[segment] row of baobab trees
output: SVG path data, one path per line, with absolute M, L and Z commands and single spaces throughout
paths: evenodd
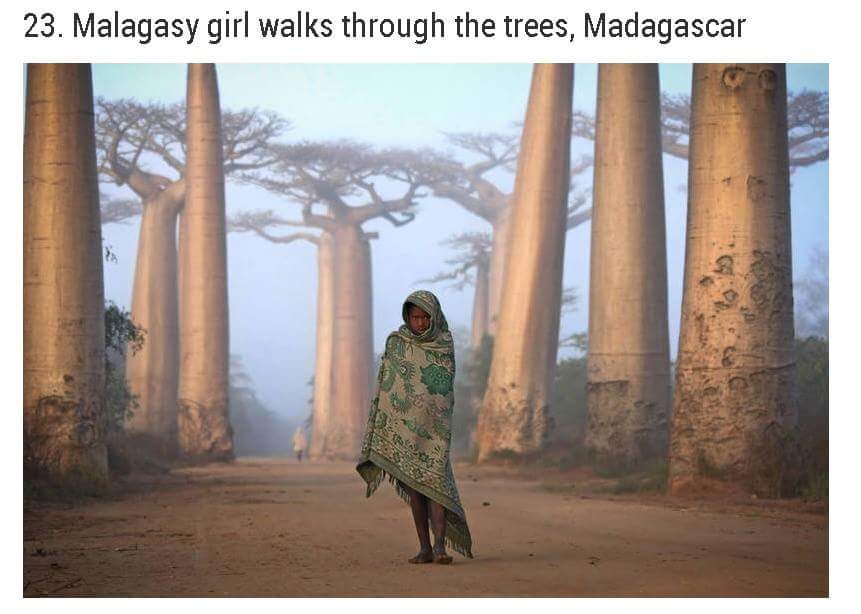
M 89 64 L 36 64 L 28 66 L 25 114 L 24 169 L 24 466 L 28 476 L 103 478 L 108 472 L 105 439 L 105 324 L 100 205 L 91 69 Z M 147 260 L 139 263 L 145 277 L 157 273 L 163 285 L 178 284 L 180 300 L 172 306 L 173 321 L 155 320 L 147 331 L 150 344 L 156 345 L 171 336 L 182 343 L 183 359 L 172 365 L 178 383 L 172 403 L 180 447 L 191 458 L 225 458 L 232 450 L 227 399 L 227 295 L 224 180 L 220 111 L 215 70 L 213 65 L 188 66 L 187 111 L 182 148 L 186 155 L 182 181 L 170 186 L 162 182 L 158 176 L 140 173 L 123 177 L 137 189 L 150 190 L 159 207 L 142 225 L 168 225 L 169 207 L 178 199 L 183 207 L 178 256 L 175 249 L 170 262 L 155 271 L 146 269 L 157 264 Z M 158 302 L 177 298 L 177 292 L 151 293 L 142 309 L 160 318 L 168 312 L 159 310 Z M 177 227 L 161 235 L 144 233 L 144 240 L 172 241 Z
M 536 65 L 522 135 L 451 134 L 448 141 L 479 160 L 468 164 L 430 150 L 379 150 L 353 142 L 284 144 L 277 140 L 290 124 L 271 112 L 220 112 L 214 66 L 189 66 L 187 105 L 142 105 L 131 100 L 95 101 L 95 172 L 105 181 L 128 186 L 137 200 L 110 200 L 101 205 L 104 224 L 142 216 L 131 318 L 148 332 L 144 348 L 127 359 L 128 382 L 140 405 L 127 429 L 167 453 L 202 459 L 225 459 L 233 454 L 227 404 L 226 231 L 247 231 L 273 242 L 311 241 L 318 249 L 317 333 L 311 456 L 349 459 L 356 454 L 372 386 L 371 241 L 379 237 L 362 229 L 364 222 L 382 217 L 397 227 L 413 221 L 416 201 L 428 193 L 454 201 L 491 223 L 492 235 L 461 235 L 453 240 L 467 251 L 449 276 L 470 275 L 475 285 L 472 337 L 474 347 L 486 333 L 496 338 L 487 391 L 479 411 L 477 440 L 479 462 L 503 454 L 538 455 L 551 428 L 549 402 L 558 346 L 563 254 L 567 229 L 592 220 L 587 447 L 601 459 L 631 463 L 670 452 L 672 484 L 679 485 L 708 470 L 748 482 L 758 472 L 753 453 L 762 439 L 792 428 L 792 291 L 789 243 L 789 169 L 827 159 L 827 95 L 810 91 L 788 98 L 783 65 L 697 65 L 691 98 L 660 96 L 657 65 L 600 65 L 597 117 L 572 112 L 573 66 Z M 675 406 L 671 407 L 667 322 L 662 153 L 690 159 L 688 244 Z M 54 356 L 53 386 L 25 386 L 25 433 L 32 445 L 57 424 L 45 399 L 88 399 L 80 392 L 55 385 L 68 357 Z M 224 217 L 223 177 L 252 183 L 282 196 L 300 215 L 291 219 L 267 210 Z M 593 166 L 593 158 L 569 160 L 572 135 L 595 140 L 593 198 L 576 188 L 578 176 Z M 63 428 L 70 432 L 94 421 L 98 401 L 91 400 L 91 410 L 67 416 Z M 507 193 L 490 178 L 496 170 L 516 170 L 514 193 Z M 30 67 L 28 102 L 41 70 L 54 75 L 69 68 Z M 25 210 L 51 198 L 25 190 Z M 81 216 L 81 207 L 59 211 L 55 200 L 47 216 Z M 25 339 L 37 318 L 28 309 L 25 276 Z M 97 449 L 96 431 L 70 447 Z M 27 140 L 36 140 L 28 105 Z M 25 380 L 38 371 L 29 366 L 25 344 Z M 97 238 L 95 226 L 76 249 Z M 277 233 L 278 227 L 304 227 L 297 232 Z

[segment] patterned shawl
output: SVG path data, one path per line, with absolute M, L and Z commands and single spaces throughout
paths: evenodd
M 455 482 L 450 460 L 450 451 L 455 365 L 452 337 L 438 300 L 431 292 L 420 290 L 409 295 L 403 306 L 403 318 L 407 322 L 409 304 L 414 304 L 429 314 L 431 323 L 428 329 L 418 336 L 405 324 L 388 336 L 368 420 L 357 470 L 367 484 L 366 496 L 370 498 L 386 474 L 403 500 L 409 502 L 409 496 L 402 486 L 408 486 L 445 507 L 447 546 L 471 559 L 471 537 Z

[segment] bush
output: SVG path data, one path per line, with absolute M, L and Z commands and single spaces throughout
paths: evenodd
M 455 405 L 452 420 L 452 452 L 471 457 L 475 452 L 472 439 L 477 425 L 477 416 L 487 383 L 492 356 L 494 340 L 493 336 L 485 335 L 478 349 L 456 348 L 456 355 L 461 357 L 455 373 L 454 392 Z
M 104 476 L 88 468 L 80 467 L 75 467 L 63 475 L 62 479 L 58 479 L 47 476 L 41 476 L 35 479 L 25 479 L 23 493 L 25 500 L 30 499 L 57 502 L 69 502 L 88 497 L 98 497 L 107 495 L 112 492 L 112 485 Z
M 828 495 L 829 417 L 829 386 L 828 339 L 821 337 L 811 336 L 804 339 L 797 339 L 795 344 L 798 400 L 798 423 L 800 464 L 802 468 L 797 493 L 800 497 L 811 500 L 827 500 Z
M 131 418 L 134 410 L 139 407 L 137 397 L 129 390 L 125 377 L 125 363 L 128 350 L 134 354 L 143 348 L 145 337 L 145 331 L 131 320 L 129 312 L 121 308 L 111 301 L 107 301 L 105 309 L 105 399 L 103 419 L 104 432 L 107 437 L 123 431 L 125 422 Z
M 828 476 L 826 472 L 812 476 L 801 488 L 799 493 L 802 499 L 806 501 L 828 501 Z
M 556 373 L 554 398 L 551 407 L 556 427 L 552 437 L 556 441 L 565 443 L 573 449 L 582 448 L 582 442 L 585 435 L 587 420 L 586 387 L 587 380 L 586 369 L 587 364 L 585 355 L 580 357 L 564 359 L 558 363 Z

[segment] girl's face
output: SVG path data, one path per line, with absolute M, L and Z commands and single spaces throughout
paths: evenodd
M 408 324 L 411 331 L 415 334 L 420 334 L 426 331 L 430 326 L 430 315 L 420 308 L 414 305 L 410 305 L 408 308 Z

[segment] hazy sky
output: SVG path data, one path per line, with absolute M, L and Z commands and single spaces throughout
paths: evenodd
M 441 132 L 512 132 L 512 123 L 523 119 L 531 71 L 530 64 L 311 65 L 219 64 L 218 69 L 222 107 L 232 109 L 254 107 L 275 110 L 293 123 L 283 140 L 349 138 L 380 146 L 429 147 L 448 149 Z M 303 241 L 280 246 L 246 234 L 228 235 L 230 334 L 231 353 L 241 356 L 262 400 L 273 410 L 291 416 L 308 415 L 309 379 L 313 373 L 316 288 L 316 249 Z M 422 201 L 415 221 L 398 229 L 382 219 L 366 223 L 365 230 L 379 232 L 380 238 L 372 242 L 375 349 L 379 351 L 388 332 L 400 324 L 400 304 L 418 280 L 440 272 L 451 253 L 438 243 L 455 232 L 489 230 L 489 224 L 447 200 L 428 198 Z M 804 274 L 811 250 L 828 244 L 828 163 L 797 170 L 792 176 L 793 267 L 796 278 Z M 110 98 L 134 98 L 142 101 L 179 102 L 184 99 L 186 71 L 184 64 L 96 64 L 93 68 L 95 95 Z M 669 287 L 669 320 L 672 353 L 675 357 L 680 316 L 686 208 L 686 162 L 664 156 Z M 575 288 L 579 299 L 576 311 L 563 317 L 561 328 L 563 335 L 587 329 L 589 223 L 567 233 L 563 284 Z M 139 224 L 135 220 L 128 224 L 104 226 L 104 239 L 118 256 L 117 263 L 105 263 L 106 297 L 129 307 Z M 227 183 L 227 212 L 271 208 L 296 219 L 300 207 L 257 188 Z M 459 292 L 435 286 L 450 324 L 468 331 L 471 316 L 472 288 Z M 801 64 L 787 66 L 789 90 L 828 90 L 828 65 Z M 597 65 L 576 64 L 574 107 L 594 114 Z M 670 93 L 690 92 L 691 64 L 669 64 L 660 66 L 661 88 Z M 593 144 L 577 139 L 571 157 L 591 153 Z M 104 193 L 130 196 L 121 189 L 105 186 Z M 584 186 L 591 183 L 591 172 L 583 175 Z M 504 177 L 506 190 L 512 186 L 513 177 Z

